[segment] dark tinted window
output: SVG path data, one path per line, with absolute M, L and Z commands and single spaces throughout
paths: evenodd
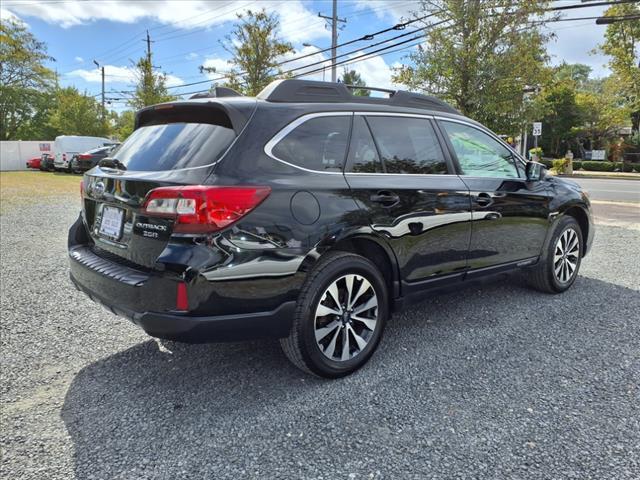
M 273 156 L 290 163 L 308 169 L 321 171 L 329 169 L 341 169 L 345 158 L 351 119 L 351 116 L 336 116 L 334 117 L 319 117 L 310 119 L 298 126 L 284 137 L 272 150 Z
M 87 154 L 101 154 L 105 153 L 105 154 L 112 150 L 115 147 L 111 146 L 106 146 L 108 147 L 100 147 L 84 152 Z
M 431 123 L 425 119 L 402 117 L 369 116 L 367 120 L 370 126 L 387 173 L 422 174 L 447 174 L 447 167 L 444 156 Z
M 442 121 L 441 124 L 449 138 L 455 152 L 463 174 L 472 176 L 483 177 L 508 178 L 518 178 L 518 173 L 515 163 L 515 156 L 509 149 L 487 134 L 475 128 L 458 123 Z
M 347 171 L 351 172 L 366 173 L 378 173 L 382 172 L 382 168 L 378 153 L 370 131 L 363 116 L 355 116 L 353 122 L 353 127 L 350 145 Z
M 140 127 L 131 134 L 119 148 L 112 153 L 112 157 L 120 161 L 128 170 L 141 171 L 150 171 L 167 170 L 201 166 L 210 164 L 218 160 L 235 138 L 235 133 L 231 128 L 210 124 L 184 123 L 172 123 Z

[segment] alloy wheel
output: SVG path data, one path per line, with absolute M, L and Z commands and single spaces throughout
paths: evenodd
M 349 274 L 339 278 L 330 284 L 321 296 L 315 312 L 314 329 L 316 342 L 324 356 L 334 361 L 346 361 L 352 359 L 364 350 L 373 336 L 378 320 L 378 300 L 375 290 L 369 281 L 361 275 Z
M 572 228 L 567 228 L 560 236 L 557 241 L 554 251 L 553 267 L 555 276 L 557 281 L 563 284 L 569 283 L 576 271 L 579 259 L 580 250 L 579 245 L 579 238 L 577 232 Z

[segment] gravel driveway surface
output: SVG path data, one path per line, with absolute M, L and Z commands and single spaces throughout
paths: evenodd
M 193 346 L 170 343 L 164 349 L 128 322 L 101 309 L 73 289 L 67 277 L 66 230 L 77 214 L 77 195 L 67 199 L 13 210 L 1 216 L 2 319 L 1 340 L 1 478 L 6 479 L 221 479 L 228 478 L 399 479 L 451 478 L 591 479 L 640 479 L 640 230 L 600 225 L 592 254 L 586 258 L 576 286 L 561 296 L 549 296 L 526 289 L 522 275 L 514 274 L 452 294 L 436 296 L 392 318 L 378 352 L 361 372 L 339 381 L 325 381 L 307 376 L 288 364 L 275 341 Z

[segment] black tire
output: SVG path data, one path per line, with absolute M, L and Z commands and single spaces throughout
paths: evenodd
M 560 219 L 556 225 L 553 233 L 545 247 L 541 257 L 537 265 L 528 272 L 528 282 L 533 288 L 546 293 L 562 293 L 572 286 L 578 274 L 583 254 L 583 242 L 582 233 L 579 225 L 575 218 L 569 216 L 565 216 Z M 570 230 L 576 233 L 578 242 L 577 249 L 577 255 L 570 256 L 570 260 L 575 261 L 575 268 L 564 282 L 556 273 L 556 252 L 559 240 L 563 235 L 568 234 Z
M 297 304 L 292 327 L 288 337 L 280 340 L 283 351 L 290 361 L 303 371 L 325 378 L 338 378 L 351 374 L 367 362 L 379 344 L 389 313 L 388 291 L 383 276 L 374 264 L 362 256 L 347 252 L 329 252 L 319 262 L 309 275 L 302 288 Z M 356 279 L 352 285 L 353 298 L 375 297 L 378 306 L 373 315 L 377 318 L 373 330 L 364 327 L 357 318 L 355 312 L 353 321 L 349 312 L 347 321 L 342 316 L 330 314 L 317 320 L 316 315 L 320 302 L 327 302 L 327 291 L 332 284 L 344 285 L 346 289 L 340 291 L 339 296 L 347 294 L 346 278 L 354 274 Z M 333 337 L 334 333 L 340 340 L 333 339 L 334 350 L 339 353 L 337 343 L 339 340 L 342 348 L 347 345 L 346 350 L 355 349 L 353 357 L 337 361 L 328 357 L 328 345 L 324 354 L 320 344 L 321 340 L 316 341 L 316 329 L 324 320 L 332 324 L 342 322 L 342 327 L 335 327 L 325 338 Z M 355 328 L 361 328 L 358 336 L 362 341 L 364 334 L 368 335 L 366 346 L 361 349 L 354 336 L 356 332 Z M 364 287 L 363 294 L 358 297 L 359 289 Z M 362 279 L 366 279 L 368 286 Z M 354 300 L 354 313 L 356 301 Z

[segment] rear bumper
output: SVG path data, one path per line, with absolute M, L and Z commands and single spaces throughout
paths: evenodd
M 71 163 L 71 168 L 75 170 L 84 172 L 90 170 L 94 165 L 92 161 L 90 160 L 82 160 L 74 159 Z
M 154 337 L 191 343 L 201 343 L 245 340 L 263 338 L 285 338 L 289 333 L 295 307 L 295 301 L 284 302 L 271 311 L 262 311 L 247 313 L 213 315 L 209 316 L 195 315 L 185 312 L 171 311 L 171 305 L 175 306 L 177 279 L 161 275 L 154 275 L 111 262 L 94 254 L 88 246 L 74 246 L 69 249 L 70 263 L 70 278 L 77 289 L 83 292 L 96 302 L 101 304 L 114 314 L 127 318 Z
M 157 338 L 179 341 L 189 343 L 200 343 L 238 341 L 265 338 L 282 338 L 288 335 L 295 308 L 295 302 L 286 302 L 272 312 L 259 312 L 252 314 L 224 315 L 216 316 L 192 316 L 176 313 L 138 312 L 113 304 L 85 286 L 71 273 L 71 279 L 76 288 L 84 293 L 97 303 L 101 304 L 114 314 L 127 318 L 140 327 L 148 334 Z

